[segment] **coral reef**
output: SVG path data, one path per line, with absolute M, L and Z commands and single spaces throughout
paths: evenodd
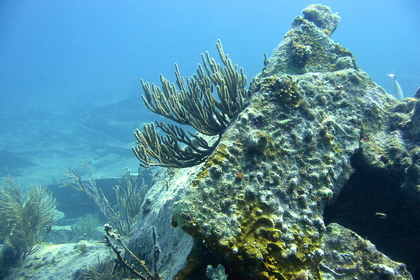
M 418 120 L 407 117 L 418 100 L 413 100 L 407 105 L 401 104 L 368 78 L 367 74 L 359 69 L 351 52 L 329 39 L 340 19 L 325 6 L 311 5 L 303 11 L 304 17 L 297 17 L 281 43 L 266 62 L 263 71 L 253 81 L 251 86 L 252 98 L 250 104 L 227 129 L 215 151 L 184 184 L 194 187 L 187 190 L 184 197 L 175 204 L 172 225 L 179 227 L 203 244 L 207 255 L 213 255 L 212 261 L 223 265 L 230 279 L 332 279 L 336 277 L 357 277 L 363 279 L 381 279 L 392 272 L 394 279 L 412 279 L 403 264 L 382 258 L 373 246 L 364 245 L 367 249 L 362 252 L 357 242 L 341 241 L 350 255 L 349 260 L 342 261 L 359 263 L 361 267 L 337 270 L 338 262 L 332 261 L 329 227 L 325 226 L 323 216 L 325 205 L 335 200 L 354 171 L 353 161 L 359 153 L 363 153 L 362 158 L 381 168 L 408 170 L 409 174 L 415 173 L 410 154 L 404 146 L 416 138 L 416 128 L 404 125 Z M 378 151 L 385 145 L 368 147 L 376 141 L 366 141 L 366 137 L 387 143 L 382 156 L 378 158 Z M 400 106 L 404 107 L 407 114 L 393 114 L 394 120 L 387 115 Z M 203 269 L 197 264 L 194 269 L 192 264 L 184 269 L 190 271 Z M 404 129 L 413 135 L 411 139 L 403 138 Z M 412 180 L 406 187 L 417 186 L 418 182 Z M 369 244 L 359 238 L 360 243 Z
M 252 81 L 249 92 L 244 89 L 246 81 L 242 71 L 233 66 L 218 42 L 217 47 L 225 68 L 219 65 L 206 53 L 203 57 L 203 65 L 191 79 L 183 79 L 176 66 L 177 88 L 161 76 L 162 89 L 143 82 L 144 100 L 149 109 L 181 124 L 189 125 L 197 130 L 197 134 L 187 132 L 177 126 L 161 123 L 149 124 L 135 134 L 138 142 L 134 150 L 142 166 L 186 167 L 178 168 L 156 169 L 152 188 L 142 189 L 127 171 L 121 185 L 116 187 L 117 208 L 112 207 L 96 184 L 89 167 L 84 163 L 89 179 L 84 182 L 76 171 L 68 170 L 71 185 L 93 199 L 122 234 L 134 233 L 127 247 L 120 236 L 106 224 L 106 241 L 119 259 L 119 263 L 112 261 L 104 244 L 82 243 L 64 245 L 42 245 L 41 250 L 30 256 L 7 279 L 46 278 L 56 279 L 65 274 L 77 279 L 106 277 L 110 279 L 129 277 L 129 271 L 142 279 L 290 279 L 411 279 L 418 274 L 420 204 L 420 102 L 418 96 L 398 101 L 369 79 L 368 75 L 359 69 L 352 53 L 329 38 L 337 27 L 340 18 L 323 5 L 312 5 L 303 10 L 303 17 L 297 17 L 281 43 L 265 61 L 263 71 Z M 3 215 L 0 225 L 13 225 L 13 234 L 18 227 Z M 10 234 L 2 248 L 3 257 L 11 247 L 7 244 L 12 238 Z M 3 239 L 11 230 L 0 228 Z M 4 190 L 2 202 L 10 202 Z M 213 97 L 213 87 L 218 91 L 218 97 Z M 156 127 L 165 133 L 165 137 L 159 135 Z M 88 269 L 84 264 L 99 264 Z
M 420 164 L 419 142 L 420 106 L 419 99 L 409 98 L 398 101 L 369 79 L 368 75 L 359 69 L 352 53 L 329 38 L 338 25 L 339 17 L 323 5 L 312 5 L 303 10 L 304 17 L 298 17 L 270 58 L 266 58 L 263 71 L 253 79 L 249 89 L 250 102 L 225 129 L 214 149 L 202 162 L 188 168 L 159 170 L 152 187 L 146 197 L 130 246 L 151 268 L 153 251 L 153 243 L 144 241 L 150 239 L 150 224 L 156 228 L 162 250 L 157 267 L 163 279 L 202 279 L 213 274 L 229 279 L 414 279 L 408 270 L 415 273 L 418 266 L 418 219 Z M 396 245 L 384 246 L 355 222 L 363 206 L 369 207 L 360 220 L 368 225 L 384 225 L 370 230 L 395 228 L 392 236 L 385 232 L 376 233 Z M 407 249 L 394 239 L 398 230 L 407 234 L 407 244 L 411 243 L 411 260 L 406 254 L 396 253 Z M 331 214 L 349 196 L 363 198 L 357 202 L 363 205 L 348 204 L 338 217 Z M 374 196 L 383 193 L 384 202 L 378 204 Z M 391 207 L 401 212 L 396 216 Z M 346 215 L 351 216 L 347 220 L 339 219 Z M 166 213 L 173 213 L 171 220 Z

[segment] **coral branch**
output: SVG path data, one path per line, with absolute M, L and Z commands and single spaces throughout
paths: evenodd
M 223 66 L 217 63 L 208 53 L 202 54 L 203 66 L 198 65 L 197 73 L 190 78 L 182 78 L 178 67 L 175 63 L 176 86 L 161 75 L 162 88 L 141 81 L 145 93 L 142 97 L 147 107 L 152 111 L 182 125 L 189 125 L 202 134 L 210 136 L 221 135 L 229 125 L 245 107 L 250 94 L 245 87 L 247 81 L 242 69 L 237 66 L 233 66 L 232 62 L 224 52 L 220 40 L 216 44 Z M 138 144 L 132 149 L 142 165 L 146 167 L 156 165 L 168 167 L 189 167 L 203 162 L 214 150 L 219 141 L 210 146 L 205 139 L 194 134 L 185 132 L 182 128 L 174 125 L 166 125 L 162 123 L 148 124 L 143 126 L 144 131 L 136 130 L 135 135 Z M 166 135 L 165 137 L 159 136 L 155 126 L 159 127 Z M 215 88 L 217 92 L 217 99 L 213 94 Z
M 156 233 L 154 227 L 152 234 L 155 249 L 154 254 L 154 268 L 155 270 L 153 275 L 147 267 L 144 260 L 140 260 L 124 243 L 119 235 L 112 230 L 112 226 L 105 224 L 104 226 L 106 234 L 105 235 L 105 242 L 114 252 L 121 263 L 135 275 L 141 279 L 146 280 L 151 279 L 155 280 L 159 280 L 160 277 L 156 269 L 157 266 L 156 263 L 159 257 L 160 250 L 157 244 Z M 122 255 L 122 251 L 113 243 L 113 240 L 123 247 L 123 248 L 140 266 L 147 276 L 140 272 L 141 271 L 136 270 L 134 265 L 130 265 L 127 261 Z
M 140 161 L 140 165 L 144 167 L 154 166 L 177 167 L 188 167 L 198 164 L 204 160 L 213 152 L 219 141 L 220 137 L 218 139 L 211 147 L 206 140 L 201 137 L 192 134 L 188 132 L 189 138 L 185 131 L 179 127 L 170 124 L 158 123 L 154 124 L 144 124 L 144 131 L 136 130 L 135 135 L 138 144 L 133 149 L 134 153 Z M 155 128 L 158 127 L 167 135 L 164 137 L 159 135 Z M 179 144 L 184 144 L 184 147 L 183 147 Z
M 84 170 L 87 176 L 87 180 L 83 180 L 80 174 L 74 170 L 68 169 L 64 170 L 64 176 L 68 179 L 63 182 L 63 186 L 70 187 L 76 190 L 84 193 L 92 200 L 93 200 L 103 215 L 115 226 L 119 233 L 129 237 L 131 231 L 131 227 L 137 215 L 139 214 L 141 205 L 143 201 L 148 188 L 143 179 L 141 182 L 140 179 L 144 172 L 139 172 L 137 176 L 133 177 L 128 169 L 121 179 L 120 184 L 115 186 L 116 205 L 112 206 L 102 190 L 97 185 L 90 166 L 85 160 L 81 159 L 81 166 Z

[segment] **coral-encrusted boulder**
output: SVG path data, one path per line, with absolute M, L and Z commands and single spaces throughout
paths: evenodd
M 172 224 L 187 232 L 200 244 L 201 261 L 191 262 L 182 275 L 188 279 L 188 271 L 194 271 L 204 264 L 223 264 L 230 279 L 355 279 L 412 279 L 404 265 L 379 256 L 374 246 L 357 237 L 358 242 L 344 243 L 352 237 L 352 231 L 336 226 L 326 227 L 323 216 L 325 205 L 335 200 L 354 171 L 352 161 L 356 154 L 360 162 L 368 162 L 373 166 L 391 168 L 405 164 L 402 168 L 409 168 L 413 161 L 407 162 L 410 155 L 398 148 L 404 147 L 404 137 L 400 129 L 401 122 L 394 120 L 395 126 L 390 128 L 388 111 L 397 110 L 398 101 L 369 79 L 367 74 L 359 69 L 352 53 L 329 38 L 339 22 L 339 17 L 323 5 L 311 5 L 303 11 L 305 17 L 297 17 L 281 43 L 274 51 L 262 72 L 254 79 L 250 88 L 253 93 L 251 103 L 225 133 L 217 149 L 184 183 L 188 188 L 182 199 L 175 204 Z M 395 160 L 381 161 L 375 153 L 373 143 L 380 145 L 382 141 L 391 148 L 386 151 L 396 156 Z M 417 100 L 413 100 L 405 104 L 406 115 L 410 113 Z M 338 230 L 346 233 L 347 239 L 336 236 Z M 356 263 L 362 267 L 354 267 L 345 261 Z M 395 133 L 387 136 L 392 128 Z M 413 187 L 407 186 L 407 193 Z

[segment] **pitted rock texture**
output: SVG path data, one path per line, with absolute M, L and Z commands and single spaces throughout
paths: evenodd
M 253 93 L 251 103 L 225 133 L 217 149 L 188 181 L 191 187 L 174 207 L 173 224 L 181 228 L 201 244 L 220 263 L 225 267 L 230 279 L 301 279 L 305 276 L 311 279 L 331 279 L 331 273 L 321 269 L 326 245 L 322 237 L 328 235 L 322 216 L 326 202 L 331 202 L 337 197 L 353 171 L 351 160 L 360 147 L 365 132 L 383 129 L 381 121 L 375 122 L 375 118 L 384 117 L 374 112 L 392 109 L 398 102 L 368 78 L 367 74 L 359 69 L 352 53 L 329 39 L 338 22 L 338 17 L 324 6 L 314 5 L 305 9 L 305 18 L 297 17 L 281 43 L 274 51 L 262 72 L 254 79 L 250 88 Z M 390 261 L 388 267 L 395 267 L 395 279 L 412 279 L 403 265 Z M 365 267 L 355 274 L 362 279 L 369 279 L 373 268 Z M 364 258 L 374 261 L 377 251 L 372 249 Z M 348 248 L 357 252 L 357 247 L 347 244 Z

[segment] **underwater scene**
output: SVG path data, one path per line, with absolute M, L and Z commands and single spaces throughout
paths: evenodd
M 326 1 L 208 1 L 98 1 L 49 1 L 0 1 L 0 280 L 67 279 L 292 280 L 420 279 L 420 20 L 420 2 L 415 0 Z

